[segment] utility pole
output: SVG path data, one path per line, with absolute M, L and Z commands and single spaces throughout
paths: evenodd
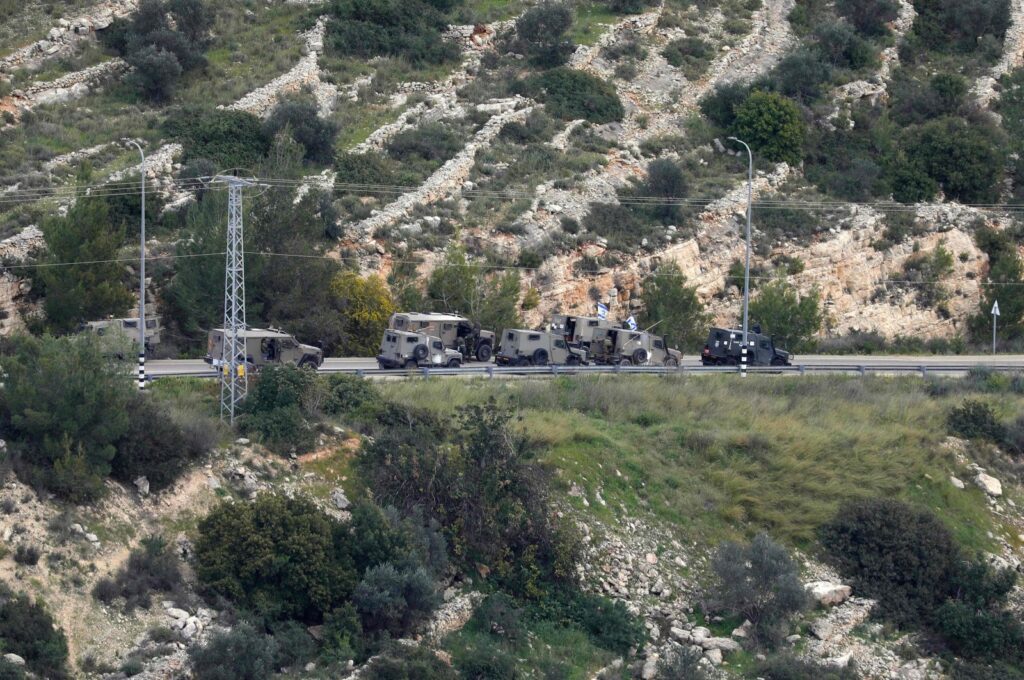
M 139 391 L 145 390 L 146 375 L 145 370 L 145 344 L 146 325 L 145 314 L 146 294 L 145 253 L 146 241 L 145 234 L 146 220 L 145 216 L 146 200 L 145 192 L 146 178 L 146 159 L 141 145 L 133 140 L 127 140 L 128 144 L 135 146 L 139 151 L 141 159 L 141 196 L 140 241 L 139 316 L 138 386 Z
M 745 266 L 743 298 L 743 317 L 742 321 L 743 343 L 741 350 L 741 375 L 745 377 L 747 365 L 749 341 L 748 329 L 749 285 L 751 250 L 752 197 L 753 156 L 749 145 L 735 137 L 729 137 L 728 139 L 743 145 L 748 155 L 748 194 L 746 220 L 746 243 Z
M 252 182 L 235 176 L 217 175 L 214 180 L 228 185 L 228 220 L 225 277 L 224 313 L 221 361 L 221 420 L 227 418 L 233 425 L 236 406 L 247 394 L 246 348 L 245 335 L 246 328 L 243 231 L 242 188 L 252 186 Z
M 1000 315 L 1000 312 L 997 299 L 993 305 L 991 312 L 993 320 L 992 350 L 992 354 L 996 354 L 997 323 L 997 320 Z

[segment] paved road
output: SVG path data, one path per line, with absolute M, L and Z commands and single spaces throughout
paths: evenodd
M 920 356 L 874 355 L 797 355 L 794 365 L 814 369 L 837 369 L 848 367 L 852 370 L 862 366 L 869 370 L 901 369 L 908 370 L 924 366 L 927 370 L 944 371 L 963 371 L 975 366 L 991 366 L 1003 369 L 1018 369 L 1024 371 L 1024 355 L 924 355 Z M 151 360 L 146 363 L 147 373 L 154 377 L 181 375 L 214 375 L 214 370 L 201 360 Z M 373 358 L 327 358 L 321 368 L 326 372 L 352 370 L 373 370 L 378 368 Z M 684 369 L 698 368 L 701 364 L 697 356 L 686 356 L 683 362 Z M 467 364 L 467 368 L 481 369 L 481 364 Z

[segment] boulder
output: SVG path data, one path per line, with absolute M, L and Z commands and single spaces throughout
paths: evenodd
M 188 620 L 190 616 L 187 612 L 183 610 L 178 608 L 171 607 L 166 609 L 166 613 L 172 618 L 178 620 Z
M 965 483 L 958 478 L 954 476 L 950 476 L 950 481 L 954 487 L 961 490 L 965 488 Z
M 699 643 L 706 638 L 710 637 L 710 631 L 707 627 L 698 626 L 691 629 L 691 636 L 695 643 Z
M 1002 488 L 999 480 L 981 471 L 975 478 L 975 483 L 988 495 L 994 497 L 998 497 L 1002 495 Z
M 850 597 L 852 590 L 850 586 L 824 581 L 816 581 L 805 584 L 805 589 L 820 605 L 828 607 L 840 604 Z
M 644 680 L 652 680 L 657 676 L 659 656 L 656 654 L 650 654 L 644 664 L 641 671 L 641 678 Z
M 749 620 L 745 620 L 743 624 L 735 629 L 731 633 L 731 637 L 744 639 L 749 637 L 752 628 L 752 624 Z
M 4 661 L 12 665 L 19 666 L 25 666 L 26 662 L 22 657 L 16 654 L 12 653 L 7 653 L 2 656 Z
M 712 665 L 717 666 L 722 664 L 723 660 L 723 655 L 722 650 L 715 648 L 705 650 L 704 656 Z
M 145 496 L 149 494 L 150 490 L 150 485 L 148 479 L 144 476 L 140 476 L 134 480 L 134 484 L 141 496 Z
M 723 652 L 734 652 L 740 649 L 740 644 L 731 638 L 715 637 L 708 637 L 700 640 L 700 645 L 706 650 L 719 650 Z
M 351 503 L 343 491 L 340 487 L 336 487 L 331 491 L 330 498 L 335 507 L 340 510 L 346 510 L 351 507 Z

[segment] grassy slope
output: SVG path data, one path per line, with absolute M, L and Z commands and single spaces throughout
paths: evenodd
M 1019 545 L 1016 529 L 1001 527 L 989 513 L 985 496 L 972 485 L 962 492 L 950 485 L 949 474 L 968 477 L 944 446 L 946 410 L 961 401 L 964 393 L 932 398 L 921 379 L 845 378 L 762 379 L 743 382 L 737 377 L 699 377 L 683 378 L 567 378 L 551 381 L 511 382 L 415 381 L 382 387 L 395 400 L 448 410 L 495 395 L 522 409 L 524 429 L 543 446 L 545 459 L 557 469 L 567 489 L 572 482 L 585 489 L 590 512 L 605 520 L 628 515 L 651 518 L 670 527 L 680 538 L 712 545 L 725 538 L 752 534 L 763 529 L 800 547 L 813 549 L 815 528 L 833 515 L 842 500 L 873 496 L 897 497 L 931 507 L 944 519 L 964 545 L 973 549 L 994 549 L 989 530 Z M 1000 395 L 997 405 L 1005 419 L 1020 411 L 1024 400 L 1018 395 Z M 1017 501 L 1021 497 L 1007 485 L 1006 493 Z M 598 490 L 608 506 L 595 502 Z M 582 499 L 569 497 L 582 511 Z

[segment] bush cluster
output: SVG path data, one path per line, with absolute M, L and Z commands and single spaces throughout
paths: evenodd
M 662 55 L 670 65 L 681 69 L 683 73 L 688 79 L 693 80 L 701 76 L 707 69 L 714 55 L 711 45 L 699 37 L 683 37 L 675 40 L 667 44 L 662 51 Z
M 515 26 L 516 39 L 511 48 L 526 56 L 533 65 L 543 68 L 551 68 L 564 64 L 576 47 L 566 34 L 572 25 L 573 19 L 571 10 L 563 4 L 545 3 L 531 8 L 521 15 Z
M 449 23 L 446 14 L 457 3 L 451 0 L 333 0 L 327 8 L 331 21 L 328 27 L 331 49 L 338 54 L 366 59 L 381 56 L 401 57 L 414 65 L 440 64 L 456 60 L 460 53 L 457 44 L 441 38 Z
M 164 538 L 158 534 L 142 539 L 141 546 L 131 552 L 127 561 L 113 578 L 107 577 L 100 579 L 94 587 L 92 595 L 108 606 L 119 596 L 125 600 L 125 611 L 130 612 L 139 607 L 146 609 L 150 607 L 153 593 L 175 593 L 183 581 L 179 562 Z
M 885 617 L 901 625 L 926 627 L 939 636 L 955 654 L 974 660 L 1020 663 L 1024 628 L 1005 608 L 1007 595 L 1016 582 L 1016 573 L 1011 570 L 996 570 L 981 559 L 971 560 L 963 555 L 949 531 L 930 511 L 914 509 L 896 500 L 878 499 L 851 503 L 842 507 L 836 517 L 822 528 L 821 537 L 831 560 L 862 594 L 878 600 L 878 611 Z
M 753 625 L 752 631 L 756 642 L 773 646 L 785 636 L 785 624 L 790 617 L 808 607 L 809 601 L 800 579 L 799 568 L 783 547 L 774 542 L 767 534 L 760 533 L 747 545 L 729 542 L 720 545 L 712 559 L 712 568 L 716 578 L 711 594 L 712 605 L 715 609 L 750 621 Z
M 164 131 L 172 138 L 183 144 L 186 157 L 189 161 L 201 160 L 210 162 L 215 171 L 236 168 L 254 169 L 268 153 L 270 143 L 259 118 L 247 112 L 223 109 L 207 109 L 191 107 L 171 112 L 164 124 Z
M 201 0 L 143 0 L 132 20 L 119 19 L 100 34 L 104 43 L 123 57 L 134 69 L 126 78 L 151 100 L 164 101 L 172 95 L 178 79 L 185 73 L 204 66 L 206 62 L 203 52 L 212 19 L 212 14 Z
M 13 653 L 25 659 L 27 669 L 40 676 L 58 680 L 63 680 L 71 677 L 67 668 L 68 648 L 66 639 L 62 631 L 55 626 L 53 618 L 41 603 L 32 601 L 28 596 L 16 594 L 4 585 L 0 583 L 0 649 L 5 653 Z
M 584 119 L 596 124 L 602 124 L 621 120 L 625 113 L 624 108 L 613 85 L 591 74 L 564 67 L 558 67 L 516 82 L 513 89 L 519 93 L 536 99 L 544 103 L 547 111 L 550 115 L 567 120 Z
M 310 96 L 298 96 L 284 99 L 277 104 L 263 125 L 264 134 L 269 139 L 282 132 L 287 132 L 293 140 L 302 146 L 305 160 L 323 164 L 330 164 L 334 156 L 334 141 L 338 132 L 338 127 L 334 122 L 320 118 L 317 102 Z
M 16 471 L 26 482 L 37 485 L 73 502 L 87 502 L 102 496 L 104 479 L 110 475 L 128 483 L 141 474 L 150 475 L 151 488 L 160 489 L 170 484 L 190 460 L 204 452 L 211 442 L 200 421 L 185 428 L 174 422 L 164 405 L 154 397 L 144 399 L 135 393 L 124 366 L 103 354 L 97 339 L 86 335 L 62 338 L 22 338 L 5 348 L 6 390 L 0 402 L 0 419 L 9 435 Z
M 947 415 L 947 428 L 950 434 L 969 439 L 983 439 L 994 442 L 1002 442 L 1006 435 L 1006 429 L 998 420 L 991 406 L 985 402 L 967 398 L 960 406 L 953 407 Z

